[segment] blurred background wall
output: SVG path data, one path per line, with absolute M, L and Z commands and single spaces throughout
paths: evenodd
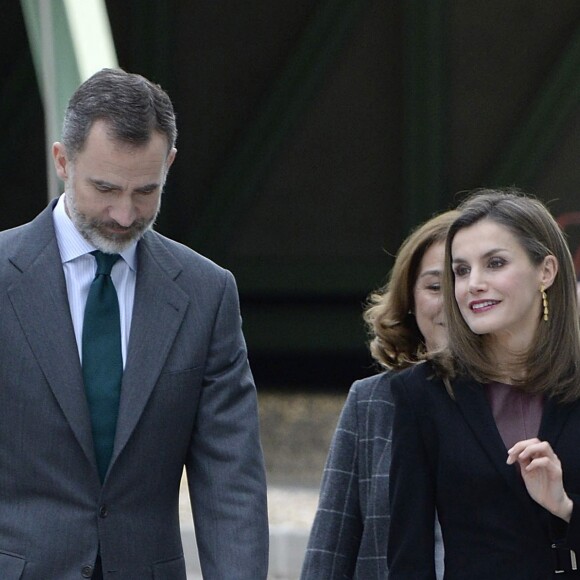
M 374 373 L 360 314 L 367 293 L 383 284 L 400 241 L 422 220 L 457 203 L 465 191 L 479 186 L 516 185 L 540 196 L 562 220 L 574 251 L 580 240 L 580 171 L 580 3 L 576 0 L 494 0 L 463 2 L 456 0 L 162 0 L 108 0 L 106 4 L 120 67 L 159 82 L 172 96 L 179 120 L 178 156 L 167 183 L 158 229 L 233 270 L 238 281 L 247 340 L 258 389 L 299 384 L 305 388 L 345 390 L 353 379 Z M 47 191 L 43 111 L 21 4 L 14 0 L 3 3 L 0 102 L 2 200 L 0 230 L 28 221 L 47 204 Z

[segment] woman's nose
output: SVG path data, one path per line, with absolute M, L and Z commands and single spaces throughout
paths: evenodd
M 469 275 L 469 291 L 472 293 L 476 293 L 481 291 L 485 289 L 486 285 L 485 278 L 482 272 L 476 269 L 472 269 Z

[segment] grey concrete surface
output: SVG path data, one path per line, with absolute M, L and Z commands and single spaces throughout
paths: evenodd
M 308 538 L 318 499 L 318 490 L 305 488 L 286 488 L 271 486 L 268 492 L 270 528 L 270 555 L 269 580 L 298 580 Z M 185 483 L 183 483 L 181 497 L 181 529 L 188 576 L 188 580 L 201 580 L 202 576 L 196 547 L 195 536 Z
M 270 564 L 268 580 L 298 580 L 309 534 L 317 505 L 319 484 L 331 439 L 347 392 L 337 394 L 317 393 L 285 390 L 281 392 L 259 392 L 259 401 L 262 443 L 264 450 L 268 480 L 268 505 L 270 528 Z M 181 493 L 180 511 L 183 541 L 189 580 L 202 580 L 186 484 L 184 476 Z

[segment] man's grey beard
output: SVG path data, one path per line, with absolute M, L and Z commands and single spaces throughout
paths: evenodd
M 89 218 L 77 209 L 74 192 L 67 188 L 65 191 L 65 197 L 66 207 L 72 221 L 76 228 L 83 237 L 85 239 L 99 250 L 105 253 L 121 253 L 133 243 L 139 241 L 142 237 L 154 224 L 160 209 L 160 200 L 155 213 L 152 218 L 135 220 L 131 226 L 124 228 L 114 221 L 107 222 L 94 218 Z M 117 229 L 123 229 L 124 233 L 112 233 L 104 229 L 105 225 Z

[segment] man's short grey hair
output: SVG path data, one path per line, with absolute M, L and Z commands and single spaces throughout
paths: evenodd
M 102 69 L 81 84 L 70 99 L 64 116 L 62 140 L 70 159 L 74 159 L 78 153 L 82 151 L 89 133 L 94 123 L 100 120 L 106 122 L 112 139 L 137 147 L 147 144 L 155 131 L 164 135 L 168 143 L 168 153 L 175 145 L 177 134 L 174 109 L 171 100 L 162 88 L 140 75 L 128 73 L 121 69 Z

